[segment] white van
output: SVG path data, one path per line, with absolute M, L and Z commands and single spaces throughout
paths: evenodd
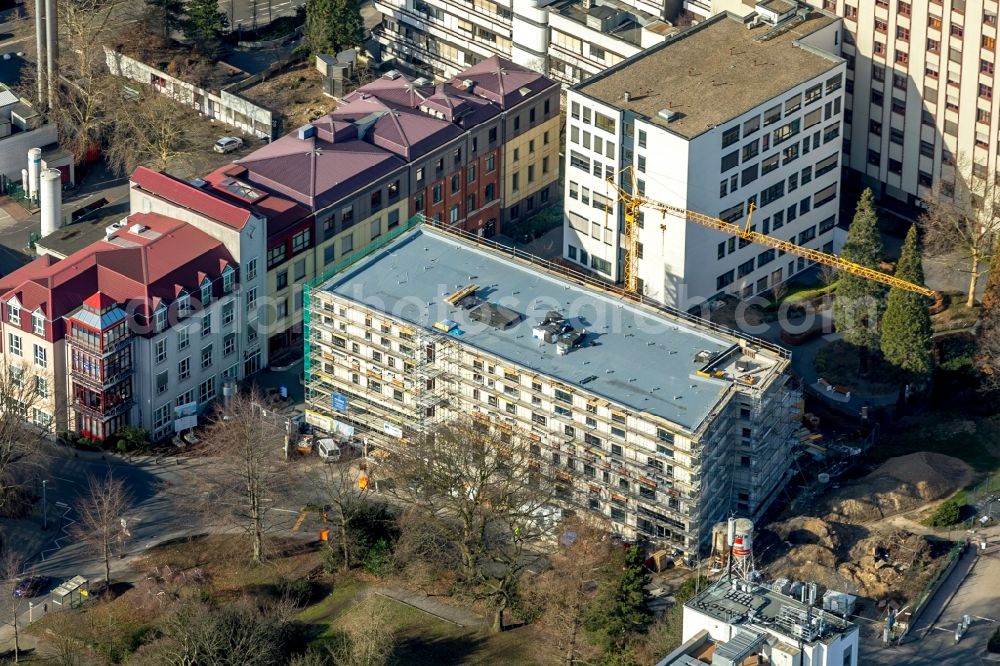
M 341 456 L 341 450 L 335 441 L 330 438 L 323 438 L 318 441 L 316 450 L 320 458 L 326 462 L 336 462 L 340 460 Z

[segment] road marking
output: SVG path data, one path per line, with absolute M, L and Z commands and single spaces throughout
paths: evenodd
M 278 508 L 274 508 L 270 510 L 281 512 L 282 512 L 297 514 L 301 512 L 297 510 L 295 510 Z
M 978 616 L 971 616 L 976 619 L 994 623 L 998 621 L 994 619 Z
M 293 531 L 298 531 L 303 523 L 307 515 L 305 511 L 301 511 L 293 527 Z

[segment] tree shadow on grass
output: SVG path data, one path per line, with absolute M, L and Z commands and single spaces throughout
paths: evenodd
M 394 661 L 401 664 L 445 666 L 456 665 L 467 663 L 470 657 L 482 648 L 485 642 L 485 637 L 471 633 L 465 636 L 418 636 L 402 637 L 398 639 L 393 653 Z

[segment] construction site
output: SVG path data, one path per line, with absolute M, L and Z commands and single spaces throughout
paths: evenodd
M 369 448 L 392 453 L 402 443 L 451 418 L 469 415 L 524 438 L 566 507 L 602 515 L 624 538 L 642 539 L 693 559 L 708 547 L 712 525 L 733 512 L 752 517 L 764 514 L 788 478 L 794 432 L 801 417 L 799 395 L 789 382 L 786 351 L 682 313 L 625 302 L 605 286 L 546 266 L 509 248 L 489 248 L 481 240 L 419 224 L 419 219 L 334 266 L 329 275 L 311 284 L 306 295 L 306 351 L 307 421 L 323 430 L 365 437 Z

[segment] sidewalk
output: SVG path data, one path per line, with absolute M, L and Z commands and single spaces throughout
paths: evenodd
M 487 621 L 481 616 L 467 609 L 449 604 L 421 593 L 396 588 L 380 587 L 371 588 L 371 593 L 389 598 L 410 606 L 461 627 L 477 627 L 488 626 Z
M 974 545 L 970 545 L 948 577 L 938 588 L 920 615 L 914 621 L 902 642 L 909 642 L 913 640 L 924 638 L 933 627 L 979 559 L 979 551 Z

